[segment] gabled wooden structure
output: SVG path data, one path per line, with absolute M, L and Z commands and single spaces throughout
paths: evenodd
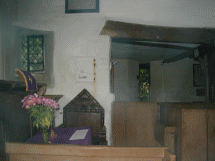
M 106 141 L 106 129 L 104 125 L 104 109 L 94 97 L 85 89 L 83 89 L 79 94 L 64 107 L 63 112 L 63 123 L 64 127 L 79 127 L 90 126 L 92 127 L 93 139 L 93 144 L 107 144 Z

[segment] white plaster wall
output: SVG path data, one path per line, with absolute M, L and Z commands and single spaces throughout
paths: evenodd
M 111 104 L 113 100 L 113 97 L 110 93 L 109 63 L 110 51 L 110 40 L 108 36 L 101 36 L 93 30 L 105 22 L 103 19 L 79 19 L 77 20 L 75 19 L 62 25 L 55 31 L 54 40 L 54 49 L 53 70 L 54 88 L 48 88 L 46 93 L 53 94 L 61 94 L 65 96 L 59 101 L 61 109 L 70 101 L 80 92 L 85 88 L 92 94 L 105 109 L 105 124 L 107 128 L 107 138 L 110 145 L 111 120 L 110 116 Z M 96 62 L 95 72 L 96 76 L 96 82 L 77 82 L 76 79 L 77 72 L 76 67 L 76 59 L 80 57 L 90 57 L 95 58 Z M 63 122 L 62 115 L 59 115 L 56 119 L 56 127 Z
M 127 59 L 119 60 L 115 59 L 117 60 L 113 60 L 113 62 L 117 62 L 114 66 L 114 87 L 115 101 L 127 101 L 129 100 L 128 83 L 128 61 Z
M 134 0 L 136 1 L 130 0 L 101 0 L 100 3 L 101 8 L 101 12 L 109 19 L 145 24 L 154 25 L 168 26 L 195 27 L 215 27 L 215 22 L 213 21 L 215 13 L 215 1 L 209 0 L 170 0 L 172 1 L 166 0 Z
M 17 65 L 19 63 L 16 56 L 17 56 L 18 50 L 18 36 L 17 27 L 13 26 L 12 22 L 16 20 L 17 13 L 17 9 L 16 0 L 11 0 L 9 1 L 5 0 L 1 0 L 0 3 L 0 79 L 11 80 L 13 81 L 18 79 L 14 77 L 15 73 L 15 69 Z
M 50 31 L 33 30 L 19 27 L 18 29 L 19 41 L 18 43 L 17 41 L 18 47 L 16 53 L 16 58 L 18 61 L 18 65 L 17 63 L 16 68 L 21 68 L 21 50 L 20 52 L 21 46 L 21 38 L 22 36 L 33 35 L 44 35 L 44 41 L 45 65 L 45 72 L 32 73 L 32 74 L 35 78 L 37 82 L 42 83 L 46 83 L 49 88 L 53 88 L 54 86 L 54 80 L 52 79 L 53 75 L 53 65 L 54 41 L 54 33 Z M 20 79 L 17 74 L 16 78 L 20 80 Z M 20 54 L 17 54 L 18 53 Z
M 4 47 L 4 73 L 5 71 L 4 78 L 6 80 L 10 80 L 14 81 L 18 79 L 17 78 L 13 76 L 15 76 L 15 70 L 20 63 L 20 59 L 17 59 L 17 56 L 20 52 L 18 36 L 18 32 L 16 27 L 10 24 L 12 23 L 9 22 L 7 22 L 3 25 L 5 25 L 4 36 L 5 34 L 4 40 L 3 38 L 5 44 Z
M 43 73 L 34 73 L 33 76 L 35 77 L 36 81 L 42 83 L 46 83 L 49 89 L 50 88 L 54 88 L 54 84 L 53 73 L 54 73 L 53 69 L 54 53 L 54 34 L 53 32 L 49 32 L 45 34 L 44 35 L 44 42 L 45 64 L 45 72 Z M 41 32 L 40 34 L 42 34 Z
M 2 10 L 3 6 L 0 1 L 0 80 L 3 80 L 4 78 L 4 61 L 3 46 L 3 28 L 4 30 L 3 21 L 3 8 Z
M 215 1 L 211 0 L 170 0 L 134 0 L 100 0 L 100 12 L 99 14 L 107 19 L 126 22 L 143 24 L 154 25 L 182 27 L 215 27 L 215 22 L 213 21 L 215 14 Z M 63 19 L 67 19 L 70 15 L 64 14 L 65 8 L 65 0 L 27 0 L 18 0 L 19 9 L 18 14 L 19 21 L 34 21 L 38 23 L 39 20 L 45 27 L 52 28 L 50 24 L 54 25 Z M 86 16 L 85 14 L 75 14 L 75 16 Z M 93 16 L 98 16 L 98 14 L 87 14 Z
M 50 0 L 46 1 L 40 0 L 36 1 L 32 0 L 28 1 L 18 0 L 18 21 L 14 22 L 15 25 L 41 31 L 53 31 L 53 43 L 54 41 L 53 50 L 53 71 L 47 73 L 51 76 L 51 86 L 48 86 L 46 94 L 60 94 L 65 95 L 59 102 L 61 110 L 70 101 L 80 92 L 85 88 L 92 94 L 105 109 L 105 125 L 107 129 L 107 138 L 109 145 L 111 142 L 111 113 L 110 115 L 111 107 L 114 97 L 110 92 L 109 64 L 110 52 L 110 38 L 107 36 L 100 36 L 99 33 L 104 25 L 105 21 L 103 17 L 97 16 L 92 16 L 95 14 L 88 14 L 79 16 L 76 13 L 75 16 L 71 14 L 67 15 L 65 13 L 65 0 Z M 95 72 L 96 74 L 96 78 L 95 82 L 76 82 L 76 57 L 90 57 L 95 58 L 96 62 Z M 63 115 L 58 115 L 56 119 L 56 126 L 60 125 L 63 121 Z
M 150 102 L 164 102 L 164 80 L 163 75 L 164 67 L 162 64 L 161 66 L 162 62 L 163 61 L 154 61 L 150 63 Z
M 139 90 L 139 84 L 138 86 L 139 80 L 138 81 L 137 77 L 139 74 L 139 62 L 137 61 L 129 60 L 128 63 L 128 83 L 129 91 L 130 101 L 133 102 L 139 102 L 140 100 L 139 92 L 138 88 Z
M 115 101 L 137 102 L 139 102 L 138 80 L 137 77 L 139 73 L 139 62 L 138 62 L 131 60 L 126 59 L 120 60 L 114 59 L 116 60 L 112 60 L 113 62 L 117 62 L 114 66 L 114 89 Z
M 196 63 L 193 59 L 186 58 L 184 59 L 179 61 L 166 64 L 162 65 L 162 61 L 155 61 L 150 63 L 151 67 L 151 102 L 203 102 L 205 101 L 205 97 L 201 96 L 196 96 L 196 91 L 197 87 L 193 87 L 193 64 Z

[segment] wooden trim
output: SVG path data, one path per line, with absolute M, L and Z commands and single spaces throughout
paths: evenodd
M 215 29 L 213 28 L 202 28 L 170 27 L 160 26 L 144 25 L 140 24 L 128 23 L 116 21 L 107 20 L 101 32 L 100 31 L 100 35 L 108 35 L 112 37 L 113 38 L 125 38 L 143 40 L 147 41 L 145 40 L 160 42 L 173 42 L 178 43 L 176 42 L 189 43 L 209 44 L 214 38 L 215 34 Z
M 64 95 L 44 95 L 44 97 L 52 99 L 58 102 L 63 96 Z
M 86 157 L 68 156 L 52 156 L 38 155 L 34 155 L 16 154 L 11 154 L 10 157 L 10 161 L 39 161 L 59 161 L 111 161 L 131 161 L 162 161 L 162 158 L 128 158 L 121 158 L 115 157 L 117 158 L 109 157 L 107 158 L 103 157 Z M 171 160 L 167 159 L 164 161 L 177 161 L 175 160 Z
M 172 154 L 169 149 L 165 149 L 164 152 L 164 159 L 162 160 L 169 161 L 176 161 L 176 155 Z
M 182 45 L 180 44 L 165 43 L 153 42 L 141 41 L 134 39 L 117 38 L 116 38 L 112 38 L 112 43 L 127 44 L 137 45 L 142 46 L 148 46 L 155 47 L 164 48 L 173 49 L 184 50 L 193 51 L 195 49 L 199 47 L 180 46 Z
M 210 80 L 209 82 L 210 78 L 209 76 L 208 61 L 208 57 L 209 56 L 205 55 L 205 58 L 204 58 L 207 65 L 205 74 L 206 84 L 206 88 L 205 101 L 206 103 L 210 101 Z
M 51 155 L 64 156 L 91 157 L 122 157 L 126 158 L 133 157 L 137 157 L 141 158 L 142 157 L 147 158 L 164 157 L 164 150 L 169 148 L 163 147 L 122 147 L 100 146 L 84 146 L 52 144 L 38 144 L 16 143 L 6 143 L 6 153 L 13 154 L 37 155 Z

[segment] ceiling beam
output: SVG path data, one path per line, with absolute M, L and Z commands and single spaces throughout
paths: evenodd
M 192 51 L 186 51 L 182 53 L 170 58 L 166 59 L 163 60 L 163 64 L 168 63 L 170 63 L 181 60 L 185 58 L 190 57 L 194 54 L 193 53 Z
M 192 50 L 194 49 L 199 47 L 193 47 L 183 46 L 175 44 L 170 44 L 158 42 L 159 43 L 149 42 L 143 42 L 142 40 L 142 42 L 132 39 L 118 38 L 114 38 L 113 37 L 112 42 L 117 43 L 130 44 L 134 45 L 147 46 L 155 47 L 164 48 L 172 49 L 185 50 Z
M 215 29 L 213 28 L 196 28 L 174 27 L 154 26 L 137 24 L 121 22 L 115 21 L 107 20 L 103 28 L 100 33 L 100 35 L 108 35 L 112 37 L 113 38 L 125 38 L 136 39 L 146 41 L 164 42 L 179 43 L 191 43 L 204 44 L 208 44 L 212 42 L 214 42 L 215 36 Z

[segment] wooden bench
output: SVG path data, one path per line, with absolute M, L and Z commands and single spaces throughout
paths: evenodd
M 38 144 L 16 143 L 6 143 L 6 152 L 8 156 L 7 160 L 12 161 L 30 161 L 39 160 L 72 161 L 111 161 L 144 161 L 176 161 L 175 155 L 170 154 L 169 149 L 165 147 L 122 147 L 100 146 L 82 146 L 74 145 L 52 144 Z

